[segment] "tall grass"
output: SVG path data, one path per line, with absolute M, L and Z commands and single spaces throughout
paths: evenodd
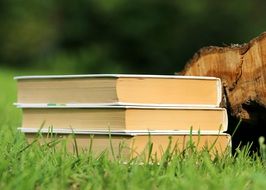
M 182 154 L 176 154 L 172 155 L 171 152 L 167 152 L 159 163 L 152 163 L 150 161 L 140 163 L 133 161 L 121 164 L 119 159 L 113 160 L 109 160 L 105 154 L 95 157 L 88 151 L 72 154 L 67 152 L 63 141 L 59 148 L 55 149 L 53 144 L 40 146 L 36 143 L 28 144 L 23 135 L 19 133 L 16 129 L 21 123 L 21 112 L 11 105 L 15 100 L 16 87 L 13 78 L 14 72 L 5 70 L 0 72 L 0 85 L 1 89 L 0 108 L 0 189 L 108 189 L 205 189 L 266 189 L 266 170 L 265 166 L 266 156 L 266 150 L 263 139 L 260 140 L 262 156 L 258 157 L 257 155 L 249 156 L 248 151 L 248 147 L 243 150 L 237 150 L 237 155 L 224 154 L 224 155 L 211 158 L 207 151 L 197 152 L 192 149 Z

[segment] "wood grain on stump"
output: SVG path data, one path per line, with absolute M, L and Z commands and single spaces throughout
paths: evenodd
M 232 45 L 228 47 L 217 47 L 211 46 L 200 49 L 187 64 L 182 72 L 177 74 L 192 76 L 214 76 L 222 79 L 224 90 L 224 100 L 223 105 L 229 109 L 231 115 L 237 118 L 240 118 L 249 122 L 255 122 L 259 119 L 264 118 L 266 105 L 266 82 L 265 84 L 266 76 L 266 31 L 256 38 L 250 41 L 249 43 L 241 45 Z

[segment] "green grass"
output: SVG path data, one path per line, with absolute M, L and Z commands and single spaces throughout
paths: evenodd
M 255 157 L 249 157 L 246 150 L 238 151 L 238 156 L 231 156 L 227 154 L 212 160 L 206 152 L 202 152 L 198 153 L 194 152 L 181 155 L 174 155 L 172 161 L 168 162 L 167 158 L 163 159 L 160 163 L 156 164 L 146 163 L 134 163 L 122 164 L 118 161 L 109 161 L 104 155 L 98 159 L 85 152 L 78 155 L 68 153 L 60 149 L 55 150 L 52 146 L 39 146 L 35 144 L 28 146 L 23 135 L 19 133 L 16 129 L 21 124 L 21 112 L 11 104 L 15 101 L 16 87 L 13 77 L 17 72 L 6 70 L 0 70 L 0 85 L 1 89 L 0 108 L 0 189 L 88 189 L 192 189 L 252 189 L 266 189 L 266 171 L 264 153 L 262 158 Z M 265 146 L 262 146 L 262 152 L 265 153 Z

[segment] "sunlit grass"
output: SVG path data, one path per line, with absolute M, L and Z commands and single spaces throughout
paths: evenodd
M 169 152 L 165 154 L 162 160 L 157 163 L 132 161 L 132 162 L 123 163 L 118 159 L 110 161 L 106 155 L 96 156 L 92 155 L 89 151 L 81 152 L 77 155 L 68 153 L 64 147 L 64 143 L 60 144 L 61 148 L 55 149 L 53 145 L 38 145 L 38 143 L 28 144 L 23 135 L 19 133 L 16 129 L 21 123 L 21 112 L 12 105 L 16 98 L 16 86 L 12 76 L 19 74 L 19 71 L 14 72 L 9 70 L 0 70 L 0 88 L 1 86 L 0 110 L 0 189 L 89 189 L 198 189 L 229 189 L 266 189 L 265 146 L 261 146 L 262 157 L 255 156 L 248 156 L 248 148 L 245 150 L 238 150 L 236 155 L 225 154 L 219 157 L 211 158 L 207 151 L 200 152 L 192 151 L 182 154 L 171 155 L 171 159 L 169 159 Z M 261 142 L 263 145 L 263 138 Z

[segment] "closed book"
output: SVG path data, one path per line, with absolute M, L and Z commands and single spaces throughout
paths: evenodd
M 172 131 L 143 131 L 139 132 L 126 130 L 117 132 L 107 131 L 100 131 L 82 130 L 56 129 L 51 130 L 45 129 L 37 130 L 39 129 L 20 128 L 19 130 L 25 134 L 29 142 L 32 142 L 37 139 L 42 143 L 56 142 L 58 140 L 62 139 L 66 140 L 67 150 L 71 152 L 78 150 L 89 150 L 96 157 L 106 151 L 110 157 L 110 158 L 115 157 L 115 158 L 119 157 L 126 160 L 128 159 L 145 156 L 144 158 L 150 157 L 160 159 L 167 150 L 171 154 L 180 153 L 190 148 L 195 148 L 192 150 L 199 151 L 205 149 L 213 156 L 216 154 L 222 155 L 227 149 L 231 147 L 231 136 L 223 133 L 219 134 L 201 133 L 203 134 Z M 44 139 L 37 138 L 41 133 Z
M 29 128 L 52 127 L 56 129 L 68 129 L 66 128 L 93 130 L 141 130 L 191 130 L 189 129 L 197 130 L 212 131 L 217 132 L 222 131 L 226 131 L 228 126 L 227 119 L 227 111 L 223 108 L 196 108 L 172 107 L 126 106 L 92 106 L 80 107 L 80 105 L 72 106 L 48 106 L 30 105 L 17 104 L 18 107 L 22 108 L 23 114 L 22 128 Z
M 121 75 L 103 74 L 101 75 L 67 75 L 45 76 L 24 76 L 16 77 L 18 89 L 18 103 L 29 104 L 70 104 L 83 104 L 106 105 L 147 105 L 147 104 L 156 106 L 160 105 L 169 106 L 193 106 L 216 107 L 220 106 L 222 95 L 222 87 L 220 79 L 213 77 L 193 77 L 183 76 L 161 75 Z

